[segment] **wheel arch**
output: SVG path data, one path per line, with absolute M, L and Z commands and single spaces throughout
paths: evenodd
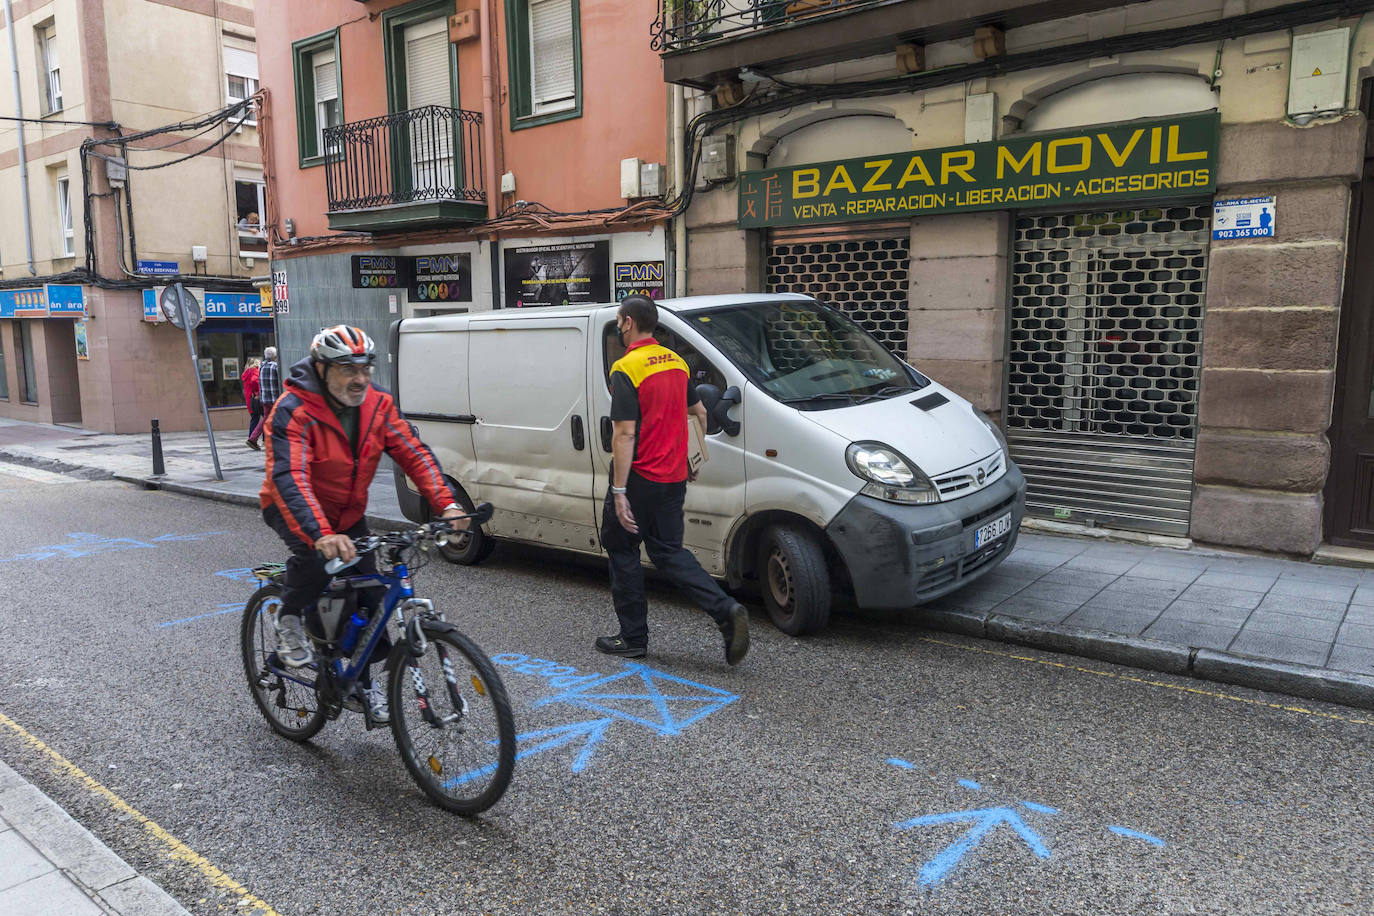
M 840 590 L 850 591 L 850 574 L 842 557 L 823 528 L 804 516 L 782 509 L 770 509 L 751 515 L 738 524 L 731 536 L 726 549 L 726 579 L 731 588 L 754 587 L 758 581 L 757 562 L 760 542 L 764 532 L 772 525 L 785 525 L 803 530 L 812 535 L 821 546 L 832 575 L 832 584 Z

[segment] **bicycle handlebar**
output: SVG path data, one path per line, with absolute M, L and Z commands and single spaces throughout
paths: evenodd
M 481 525 L 489 521 L 494 513 L 494 507 L 489 503 L 481 503 L 473 512 L 458 516 L 432 521 L 408 530 L 352 539 L 358 555 L 351 561 L 344 561 L 340 558 L 329 559 L 325 564 L 325 572 L 333 575 L 355 564 L 362 556 L 383 546 L 410 547 L 433 541 L 446 534 L 456 533 L 449 523 L 466 519 Z

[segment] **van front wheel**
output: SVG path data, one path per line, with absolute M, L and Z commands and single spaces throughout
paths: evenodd
M 823 550 L 813 534 L 799 528 L 779 525 L 768 528 L 761 542 L 758 566 L 760 586 L 767 611 L 777 627 L 788 635 L 799 636 L 821 631 L 828 624 L 831 599 L 829 572 Z

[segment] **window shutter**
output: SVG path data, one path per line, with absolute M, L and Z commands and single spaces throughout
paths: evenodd
M 312 63 L 314 74 L 314 98 L 317 103 L 338 99 L 337 66 L 334 52 L 332 50 L 315 53 Z
M 532 73 L 532 96 L 536 111 L 542 106 L 575 99 L 575 87 L 572 12 L 572 0 L 536 0 L 529 5 Z
M 253 52 L 229 47 L 223 48 L 224 56 L 225 70 L 227 74 L 251 78 L 255 80 L 259 79 L 257 55 Z
M 448 56 L 448 35 L 446 30 L 418 36 L 408 29 L 405 41 L 407 106 L 411 109 L 432 105 L 452 107 L 449 79 Z M 422 26 L 416 29 L 430 31 L 429 27 Z

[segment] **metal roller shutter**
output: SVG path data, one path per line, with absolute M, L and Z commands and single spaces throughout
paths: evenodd
M 860 226 L 774 230 L 770 232 L 766 271 L 767 292 L 801 292 L 836 306 L 896 354 L 905 357 L 907 352 L 910 228 L 907 222 L 867 224 Z
M 1192 492 L 1194 447 L 1211 212 L 1210 203 L 1162 208 L 1017 217 L 1014 240 L 1006 422 L 1011 454 L 1027 476 L 1027 513 L 1124 529 L 1187 536 Z

